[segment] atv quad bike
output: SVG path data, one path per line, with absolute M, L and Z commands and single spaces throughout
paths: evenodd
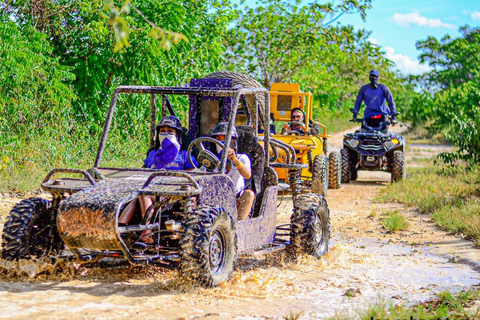
M 299 132 L 291 131 L 288 135 L 278 134 L 274 134 L 273 138 L 283 142 L 293 147 L 296 152 L 296 162 L 309 166 L 301 172 L 301 178 L 305 185 L 309 186 L 312 192 L 325 195 L 328 188 L 337 189 L 341 187 L 341 170 L 342 166 L 340 153 L 335 151 L 330 153 L 327 157 L 327 141 L 328 137 L 326 127 L 313 119 L 313 95 L 308 92 L 301 92 L 299 84 L 291 83 L 273 83 L 270 91 L 271 103 L 271 115 L 273 124 L 286 121 L 288 125 L 295 124 L 304 125 L 305 129 L 305 135 Z M 305 123 L 296 123 L 291 120 L 291 113 L 294 108 L 299 108 L 304 112 L 305 118 Z M 287 180 L 287 171 L 284 169 L 276 169 L 278 175 L 280 180 Z M 286 156 L 282 153 L 279 158 L 284 162 Z
M 394 133 L 388 130 L 388 126 L 392 123 L 389 120 L 381 122 L 378 127 L 370 127 L 364 119 L 357 119 L 356 122 L 362 123 L 362 128 L 354 133 L 346 134 L 343 141 L 344 148 L 341 150 L 342 160 L 342 182 L 347 183 L 357 180 L 358 174 L 358 170 L 381 171 L 391 172 L 391 181 L 394 182 L 404 179 L 406 175 L 405 140 L 403 136 Z
M 278 181 L 276 173 L 260 142 L 268 148 L 271 142 L 269 133 L 259 137 L 255 118 L 268 125 L 269 103 L 268 90 L 256 88 L 233 88 L 231 79 L 192 79 L 190 86 L 179 87 L 119 86 L 114 91 L 94 165 L 89 170 L 71 169 L 52 169 L 41 184 L 43 190 L 51 193 L 52 200 L 33 198 L 23 200 L 13 207 L 7 219 L 2 236 L 2 255 L 3 259 L 34 258 L 42 256 L 85 263 L 105 258 L 125 260 L 134 265 L 154 265 L 170 269 L 179 269 L 181 275 L 207 286 L 214 286 L 230 278 L 238 256 L 262 254 L 291 247 L 295 254 L 303 253 L 320 256 L 327 252 L 330 233 L 329 209 L 323 196 L 313 194 L 297 195 L 290 225 L 276 226 Z M 176 114 L 167 97 L 181 96 L 189 98 L 189 127 L 184 133 L 183 142 L 188 142 L 188 154 L 195 157 L 200 167 L 190 171 L 157 170 L 146 168 L 122 168 L 101 166 L 115 110 L 124 94 L 145 95 L 150 98 L 150 145 L 154 147 L 157 116 L 157 97 L 161 97 L 161 116 Z M 226 148 L 230 143 L 239 108 L 249 115 L 246 124 L 238 127 L 239 152 L 248 154 L 252 161 L 252 186 L 256 196 L 255 203 L 248 219 L 238 222 L 234 179 L 240 174 L 227 160 Z M 219 143 L 207 136 L 218 122 L 228 122 L 228 132 L 220 157 L 209 150 L 208 144 Z M 143 196 L 154 196 L 154 202 L 142 218 L 138 197 Z M 134 218 L 126 225 L 118 225 L 119 217 L 126 208 L 134 208 Z M 146 230 L 152 232 L 153 243 L 144 241 L 141 234 Z M 72 173 L 80 175 L 78 178 L 65 177 Z M 263 106 L 259 103 L 260 97 L 264 100 Z

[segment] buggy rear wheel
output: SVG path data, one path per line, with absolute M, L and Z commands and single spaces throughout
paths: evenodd
M 14 206 L 11 211 L 4 226 L 2 237 L 2 258 L 10 260 L 13 259 L 39 257 L 51 254 L 58 254 L 62 250 L 64 245 L 55 226 L 51 226 L 51 219 L 50 212 L 52 204 L 51 201 L 40 198 L 29 198 L 21 201 Z M 53 228 L 53 239 L 49 234 Z
M 320 257 L 328 251 L 328 244 L 330 237 L 330 219 L 328 206 L 324 197 L 316 194 L 303 194 L 295 200 L 294 212 L 291 217 L 291 231 L 290 235 L 291 239 L 290 244 L 295 255 L 304 254 L 312 255 L 316 257 Z
M 396 182 L 401 180 L 406 177 L 406 167 L 405 154 L 401 151 L 398 150 L 393 152 L 393 162 L 391 176 L 391 180 L 392 182 Z
M 342 162 L 342 180 L 341 178 L 342 183 L 349 183 L 350 181 L 351 175 L 350 158 L 349 153 L 347 149 L 343 149 L 341 150 Z
M 315 156 L 313 161 L 312 172 L 311 192 L 316 193 L 321 195 L 325 195 L 327 191 L 329 183 L 328 170 L 328 157 L 322 154 Z
M 180 272 L 186 277 L 198 282 L 207 287 L 217 286 L 220 282 L 229 280 L 233 272 L 236 259 L 236 227 L 234 219 L 222 208 L 217 208 L 206 206 L 198 208 L 187 216 L 183 224 L 184 233 L 180 241 L 181 251 L 181 257 Z
M 341 185 L 342 175 L 342 158 L 339 152 L 334 151 L 330 153 L 329 158 L 329 182 L 328 187 L 332 189 L 339 189 Z

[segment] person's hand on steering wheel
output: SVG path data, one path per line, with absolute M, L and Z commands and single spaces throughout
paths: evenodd
M 223 143 L 213 138 L 209 137 L 199 137 L 191 142 L 187 150 L 188 154 L 188 158 L 190 162 L 194 168 L 198 169 L 199 167 L 195 165 L 192 160 L 193 147 L 195 146 L 199 152 L 196 158 L 198 163 L 203 167 L 207 169 L 212 171 L 218 169 L 220 164 L 220 160 L 217 155 L 216 155 L 211 151 L 206 148 L 203 143 L 207 142 L 211 142 L 223 148 Z

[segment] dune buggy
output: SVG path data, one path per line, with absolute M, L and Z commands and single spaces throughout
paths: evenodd
M 299 84 L 295 83 L 272 83 L 270 94 L 271 100 L 271 119 L 273 124 L 286 122 L 288 125 L 297 124 L 291 120 L 291 113 L 296 107 L 304 111 L 305 119 L 304 123 L 298 123 L 305 126 L 305 134 L 294 131 L 287 135 L 277 134 L 273 134 L 273 138 L 283 142 L 294 148 L 296 155 L 296 162 L 309 166 L 301 171 L 301 177 L 303 184 L 311 188 L 311 191 L 322 195 L 326 194 L 328 188 L 337 189 L 341 187 L 341 170 L 342 166 L 340 153 L 335 151 L 330 153 L 327 157 L 327 146 L 328 138 L 326 126 L 313 119 L 313 95 L 308 92 L 301 92 Z M 276 169 L 280 180 L 287 180 L 287 169 Z M 283 152 L 280 156 L 279 162 L 285 162 L 285 155 Z
M 314 194 L 296 194 L 290 225 L 277 226 L 277 203 L 278 179 L 264 148 L 269 147 L 271 140 L 269 132 L 259 137 L 256 120 L 268 125 L 269 95 L 265 89 L 233 87 L 230 79 L 192 79 L 188 87 L 119 86 L 114 91 L 94 165 L 88 170 L 58 168 L 51 170 L 41 184 L 43 190 L 51 193 L 52 199 L 32 198 L 23 200 L 13 207 L 7 219 L 2 236 L 2 255 L 4 259 L 33 258 L 43 256 L 86 263 L 103 259 L 123 259 L 134 265 L 154 265 L 170 269 L 179 269 L 181 275 L 207 286 L 213 286 L 230 278 L 238 256 L 262 254 L 290 247 L 295 254 L 303 253 L 320 256 L 327 252 L 330 233 L 329 211 L 324 197 Z M 128 95 L 146 95 L 150 97 L 150 145 L 154 145 L 157 116 L 157 98 L 161 98 L 161 116 L 176 114 L 168 97 L 182 96 L 189 100 L 188 128 L 184 133 L 184 141 L 189 145 L 188 152 L 195 157 L 200 167 L 191 171 L 159 170 L 144 168 L 101 167 L 118 99 Z M 225 151 L 220 158 L 210 151 L 208 145 L 217 141 L 208 137 L 213 126 L 222 121 L 228 122 L 228 132 L 223 147 L 228 147 L 237 118 L 246 114 L 248 119 L 245 124 L 237 127 L 238 132 L 239 152 L 248 154 L 252 161 L 252 180 L 250 184 L 256 195 L 255 203 L 248 219 L 238 222 L 234 181 L 239 170 L 229 167 Z M 142 218 L 137 199 L 142 195 L 153 196 L 155 201 Z M 118 218 L 130 204 L 135 209 L 134 218 L 126 225 L 119 225 Z M 141 236 L 146 229 L 153 233 L 153 243 L 146 243 Z M 68 177 L 73 172 L 81 177 Z M 294 165 L 292 171 L 299 170 Z M 264 104 L 257 103 L 260 98 Z
M 381 171 L 391 172 L 391 181 L 395 182 L 403 179 L 406 175 L 405 140 L 403 136 L 394 133 L 387 128 L 391 123 L 389 120 L 383 121 L 376 127 L 370 127 L 364 119 L 357 119 L 357 122 L 362 123 L 361 129 L 344 136 L 343 144 L 344 148 L 341 150 L 342 160 L 342 182 L 346 183 L 357 180 L 358 174 L 358 170 Z

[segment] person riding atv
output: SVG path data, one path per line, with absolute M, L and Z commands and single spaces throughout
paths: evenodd
M 342 159 L 342 182 L 347 183 L 352 180 L 356 180 L 358 176 L 358 170 L 381 171 L 391 172 L 391 182 L 402 180 L 406 175 L 405 146 L 405 139 L 400 135 L 395 134 L 389 130 L 389 124 L 395 125 L 397 123 L 396 116 L 399 114 L 396 109 L 392 94 L 387 86 L 378 82 L 379 74 L 378 70 L 371 70 L 370 75 L 370 84 L 365 85 L 360 89 L 354 108 L 349 110 L 353 113 L 352 122 L 358 122 L 362 123 L 361 129 L 352 134 L 345 135 L 343 143 L 344 147 L 341 151 Z M 364 119 L 358 119 L 357 115 L 363 100 L 366 105 Z M 388 109 L 385 102 L 388 102 Z
M 379 83 L 379 79 L 380 75 L 379 71 L 374 69 L 370 71 L 369 76 L 370 83 L 362 86 L 358 94 L 353 111 L 353 122 L 357 122 L 357 116 L 363 101 L 365 102 L 366 107 L 364 113 L 364 117 L 366 124 L 370 127 L 379 127 L 381 123 L 387 121 L 386 116 L 390 116 L 391 125 L 397 124 L 396 116 L 399 114 L 396 110 L 396 106 L 390 90 L 385 84 Z M 388 134 L 388 125 L 381 131 Z M 368 128 L 362 126 L 362 129 L 368 131 Z M 385 102 L 389 103 L 387 107 Z

